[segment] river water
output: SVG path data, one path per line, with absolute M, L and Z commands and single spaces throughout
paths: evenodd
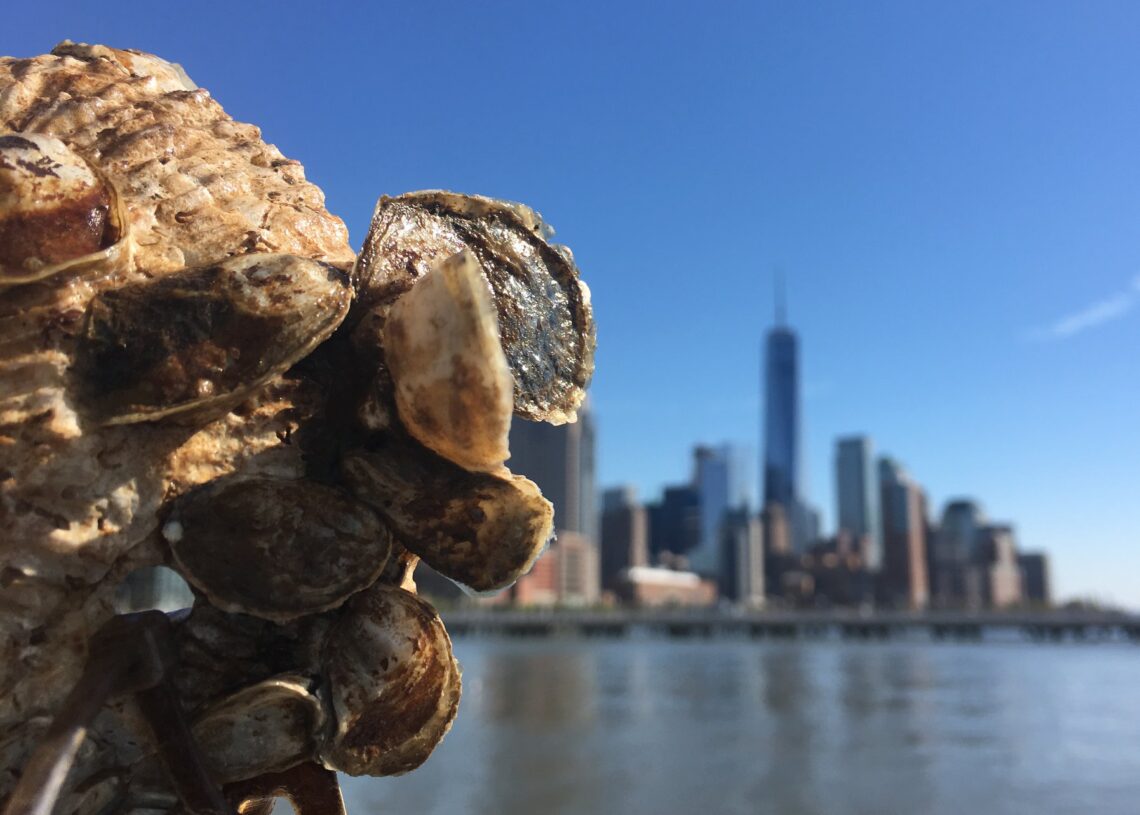
M 463 670 L 464 694 L 454 728 L 423 768 L 396 779 L 343 779 L 349 814 L 446 815 L 485 813 L 496 815 L 750 813 L 972 814 L 1093 813 L 1104 815 L 1140 813 L 1140 647 L 1121 644 L 758 643 L 726 641 L 705 642 L 459 639 L 454 647 Z

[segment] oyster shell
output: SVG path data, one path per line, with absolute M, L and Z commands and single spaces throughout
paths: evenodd
M 225 783 L 242 780 L 266 773 L 281 771 L 316 756 L 315 737 L 324 724 L 325 712 L 319 700 L 312 692 L 312 682 L 304 677 L 284 675 L 249 686 L 215 704 L 201 714 L 193 726 L 193 731 L 215 777 Z
M 395 399 L 401 420 L 413 437 L 440 455 L 470 470 L 494 470 L 500 468 L 508 456 L 508 441 L 512 409 L 512 379 L 498 336 L 497 321 L 490 294 L 474 256 L 467 250 L 442 261 L 392 307 L 384 327 L 384 347 L 395 390 Z
M 81 674 L 87 639 L 111 616 L 116 585 L 134 568 L 163 561 L 163 541 L 156 533 L 163 504 L 189 489 L 230 473 L 295 478 L 305 474 L 302 452 L 287 442 L 311 409 L 312 399 L 303 380 L 271 377 L 249 394 L 239 413 L 195 417 L 196 424 L 176 426 L 159 422 L 125 428 L 94 426 L 76 395 L 73 371 L 86 308 L 97 295 L 254 251 L 283 253 L 348 269 L 354 259 L 343 223 L 325 210 L 321 191 L 305 181 L 301 167 L 261 140 L 258 128 L 232 121 L 206 92 L 194 89 L 180 69 L 148 54 L 64 43 L 51 54 L 28 59 L 0 58 L 0 130 L 38 144 L 47 139 L 60 143 L 112 191 L 111 217 L 123 216 L 116 242 L 99 252 L 66 260 L 38 281 L 0 280 L 0 431 L 0 695 L 0 732 L 12 734 L 21 748 L 4 758 L 0 798 L 7 794 L 34 741 L 18 737 L 34 721 L 50 716 Z M 29 198 L 21 183 L 10 201 Z M 6 202 L 0 219 L 20 210 Z
M 350 300 L 347 274 L 327 264 L 287 255 L 245 255 L 203 268 L 174 273 L 154 282 L 140 283 L 102 292 L 89 303 L 79 340 L 75 370 L 79 394 L 95 418 L 109 424 L 150 421 L 205 406 L 218 408 L 235 405 L 276 375 L 285 371 L 331 335 L 348 311 Z
M 530 569 L 553 536 L 553 508 L 534 483 L 521 476 L 469 472 L 437 457 L 418 453 L 410 444 L 390 439 L 379 450 L 350 452 L 344 459 L 343 472 L 350 487 L 360 500 L 370 504 L 387 519 L 402 544 L 443 575 L 475 591 L 487 592 L 505 588 Z
M 166 710 L 197 722 L 198 747 L 183 727 L 178 746 L 192 759 L 204 749 L 218 776 L 253 794 L 313 771 L 332 784 L 310 758 L 352 773 L 399 773 L 420 764 L 451 726 L 461 690 L 446 631 L 431 607 L 413 596 L 417 559 L 480 591 L 503 587 L 529 568 L 551 535 L 552 510 L 534 485 L 503 468 L 511 413 L 558 422 L 572 419 L 593 368 L 594 331 L 588 293 L 567 250 L 554 244 L 533 210 L 482 198 L 434 191 L 381 200 L 359 265 L 320 191 L 252 125 L 235 122 L 177 66 L 138 52 L 64 42 L 49 55 L 24 60 L 0 58 L 0 475 L 0 794 L 7 796 L 67 693 L 82 674 L 91 637 L 112 614 L 117 585 L 139 568 L 168 563 L 197 587 L 195 606 L 166 632 L 181 662 L 160 688 Z M 192 805 L 193 787 L 171 777 L 171 739 L 155 751 L 155 707 L 125 699 L 101 707 L 60 803 L 80 815 L 112 810 L 169 812 Z
M 89 164 L 58 139 L 35 133 L 22 134 L 0 132 L 0 286 L 37 280 L 65 270 L 110 262 L 118 255 L 129 250 L 129 244 L 123 243 L 125 221 L 120 200 L 107 180 Z
M 207 602 L 199 601 L 175 627 L 176 644 L 180 668 L 174 679 L 185 709 L 196 716 L 204 709 L 252 685 L 282 675 L 298 675 L 315 680 L 321 673 L 320 662 L 324 639 L 333 620 L 329 615 L 318 615 L 287 624 L 279 624 L 248 615 L 224 612 Z
M 334 488 L 314 483 L 260 479 L 236 480 L 222 478 L 184 496 L 175 503 L 162 530 L 183 576 L 209 598 L 211 604 L 225 611 L 240 612 L 283 623 L 340 606 L 348 597 L 372 584 L 382 572 L 391 550 L 390 532 L 371 509 Z
M 425 276 L 437 262 L 467 248 L 477 257 L 494 296 L 501 342 L 514 380 L 514 412 L 525 418 L 560 424 L 574 421 L 594 369 L 595 330 L 589 293 L 567 248 L 546 241 L 551 232 L 534 211 L 524 205 L 441 191 L 425 191 L 380 199 L 353 275 L 362 307 L 393 302 Z
M 406 773 L 422 764 L 449 729 L 457 711 L 460 694 L 460 675 L 443 622 L 429 604 L 398 587 L 378 585 L 350 600 L 348 611 L 329 635 L 325 650 L 330 694 L 336 725 L 321 746 L 322 757 L 328 765 L 352 775 L 392 775 Z

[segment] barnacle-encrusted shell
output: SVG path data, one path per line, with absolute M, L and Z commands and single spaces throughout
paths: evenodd
M 558 424 L 574 421 L 594 369 L 595 331 L 588 287 L 582 282 L 569 250 L 546 241 L 551 232 L 534 211 L 524 205 L 436 190 L 381 198 L 353 275 L 362 305 L 391 303 L 424 276 L 440 260 L 467 248 L 477 257 L 494 296 L 502 345 L 515 382 L 514 409 L 519 416 Z
M 313 682 L 305 677 L 282 675 L 247 687 L 213 705 L 199 715 L 193 726 L 193 732 L 209 763 L 213 776 L 224 783 L 250 778 L 263 773 L 280 771 L 316 756 L 316 736 L 324 724 L 325 712 L 313 691 Z
M 334 729 L 321 748 L 325 763 L 348 774 L 391 775 L 407 772 L 421 765 L 450 727 L 456 713 L 460 694 L 460 676 L 443 623 L 429 604 L 402 589 L 379 584 L 352 599 L 347 612 L 332 631 L 326 644 L 329 689 L 336 721 Z
M 119 239 L 94 259 L 60 268 L 41 280 L 5 286 L 0 297 L 0 609 L 0 732 L 8 732 L 39 716 L 50 716 L 80 674 L 86 638 L 111 614 L 115 585 L 132 567 L 160 563 L 159 510 L 164 502 L 196 486 L 233 472 L 293 479 L 305 474 L 302 452 L 288 441 L 310 409 L 307 386 L 301 379 L 269 379 L 241 408 L 194 427 L 160 423 L 93 429 L 83 398 L 77 398 L 74 366 L 87 307 L 97 295 L 254 252 L 285 254 L 349 269 L 354 259 L 342 221 L 326 212 L 321 190 L 306 181 L 300 165 L 263 141 L 257 127 L 232 121 L 206 91 L 196 89 L 180 69 L 156 57 L 98 46 L 63 44 L 51 54 L 28 59 L 0 58 L 0 130 L 39 143 L 42 137 L 59 141 L 107 186 L 124 216 Z M 0 777 L 0 798 L 6 793 L 8 779 Z
M 349 309 L 350 298 L 347 275 L 333 266 L 289 255 L 244 255 L 203 268 L 174 273 L 156 281 L 135 284 L 101 293 L 89 304 L 80 337 L 75 368 L 78 396 L 96 419 L 111 424 L 150 421 L 205 406 L 216 408 L 236 405 L 271 378 L 290 367 L 331 335 Z
M 80 269 L 101 262 L 108 266 L 114 258 L 129 251 L 129 243 L 123 243 L 125 223 L 121 202 L 108 181 L 58 139 L 35 133 L 20 134 L 0 132 L 0 286 L 37 280 L 68 269 Z
M 321 190 L 306 181 L 300 164 L 262 141 L 258 127 L 233 121 L 207 91 L 195 87 L 180 68 L 150 54 L 64 42 L 49 55 L 26 59 L 0 58 L 0 127 L 23 134 L 42 133 L 61 140 L 102 172 L 127 203 L 138 268 L 154 274 L 213 263 L 233 253 L 280 252 L 348 265 L 354 261 L 342 220 L 326 213 Z
M 468 472 L 440 458 L 410 450 L 408 444 L 393 440 L 371 452 L 359 451 L 347 454 L 343 466 L 346 479 L 358 498 L 374 506 L 388 521 L 401 542 L 438 572 L 475 591 L 484 592 L 506 587 L 528 571 L 551 539 L 553 530 L 553 508 L 534 483 L 521 476 Z
M 395 386 L 395 400 L 403 423 L 416 439 L 439 454 L 470 470 L 495 470 L 508 458 L 508 440 L 512 411 L 512 379 L 499 339 L 497 321 L 490 293 L 473 255 L 465 251 L 442 261 L 392 307 L 385 324 L 384 339 L 387 360 Z
M 414 597 L 413 569 L 420 556 L 442 573 L 480 592 L 504 587 L 529 569 L 552 535 L 552 509 L 534 484 L 503 467 L 511 413 L 557 423 L 573 420 L 593 368 L 594 331 L 589 296 L 567 249 L 554 245 L 536 213 L 520 205 L 438 191 L 381 199 L 361 262 L 355 265 L 342 222 L 325 211 L 322 194 L 252 126 L 234 122 L 176 66 L 138 52 L 64 43 L 46 57 L 0 60 L 0 610 L 0 801 L 7 795 L 63 696 L 75 685 L 93 634 L 112 613 L 116 586 L 138 568 L 166 564 L 184 574 L 196 590 L 194 608 L 171 619 L 178 666 L 168 677 L 219 781 L 245 780 L 315 759 L 350 773 L 392 774 L 418 767 L 451 726 L 460 694 L 459 674 L 443 624 L 429 605 Z M 178 800 L 144 719 L 154 713 L 125 699 L 106 706 L 91 728 L 59 812 L 177 810 Z
M 385 566 L 392 545 L 389 531 L 372 510 L 339 490 L 321 484 L 263 479 L 220 479 L 180 498 L 174 505 L 162 531 L 184 576 L 222 610 L 249 614 L 280 622 L 338 607 L 348 597 L 375 581 Z

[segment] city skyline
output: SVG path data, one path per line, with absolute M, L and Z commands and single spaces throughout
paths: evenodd
M 301 162 L 358 246 L 378 195 L 441 187 L 528 202 L 543 213 L 574 252 L 590 289 L 598 323 L 597 371 L 591 392 L 599 433 L 599 484 L 634 483 L 646 499 L 688 476 L 691 444 L 737 441 L 760 453 L 758 376 L 763 335 L 773 312 L 771 281 L 776 268 L 786 277 L 789 316 L 801 338 L 804 490 L 834 528 L 831 459 L 834 438 L 863 432 L 910 467 L 936 509 L 957 495 L 976 495 L 994 517 L 1015 519 L 1024 544 L 1051 552 L 1058 597 L 1095 596 L 1140 609 L 1140 506 L 1135 498 L 1140 480 L 1140 386 L 1134 349 L 1140 346 L 1140 165 L 1137 161 L 1140 5 L 1100 4 L 1096 8 L 1015 0 L 1001 4 L 724 4 L 671 8 L 650 4 L 531 7 L 360 7 L 323 15 L 286 0 L 272 16 L 253 6 L 207 4 L 174 27 L 147 6 L 125 0 L 114 11 L 64 0 L 48 16 L 25 4 L 10 9 L 0 34 L 0 53 L 30 57 L 67 38 L 147 50 L 178 62 L 238 120 L 258 123 L 267 140 Z
M 828 602 L 878 605 L 923 610 L 927 608 L 1002 608 L 1062 602 L 1053 591 L 1049 552 L 1021 548 L 1013 524 L 991 522 L 980 501 L 970 495 L 947 499 L 940 516 L 932 517 L 927 492 L 891 454 L 876 455 L 874 439 L 864 433 L 836 437 L 832 462 L 835 510 L 833 528 L 822 528 L 819 512 L 799 486 L 799 439 L 800 435 L 798 335 L 787 322 L 782 277 L 776 276 L 774 322 L 765 335 L 762 386 L 764 408 L 759 422 L 764 438 L 764 453 L 758 459 L 759 509 L 751 508 L 742 446 L 727 442 L 715 447 L 697 442 L 692 448 L 694 466 L 689 481 L 665 486 L 657 503 L 643 505 L 649 530 L 647 554 L 667 556 L 661 565 L 694 572 L 716 582 L 723 598 L 749 597 L 758 580 L 765 584 L 764 595 L 790 602 L 821 596 Z M 787 593 L 778 585 L 781 573 L 790 572 L 797 579 L 816 557 L 847 565 L 832 573 L 815 575 L 825 583 Z M 607 487 L 606 495 L 636 495 L 637 486 L 624 484 Z M 748 552 L 764 551 L 762 565 Z M 737 586 L 737 574 L 752 574 Z M 670 558 L 684 554 L 679 565 Z

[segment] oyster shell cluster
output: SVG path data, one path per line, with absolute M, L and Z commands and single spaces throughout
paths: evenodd
M 415 594 L 413 572 L 418 560 L 477 592 L 503 589 L 531 567 L 552 535 L 552 508 L 533 483 L 508 471 L 507 435 L 512 415 L 556 424 L 574 420 L 593 370 L 594 330 L 589 295 L 567 248 L 555 245 L 537 213 L 521 205 L 439 191 L 380 198 L 360 257 L 349 248 L 344 224 L 326 211 L 322 193 L 252 125 L 236 123 L 177 66 L 139 52 L 65 42 L 43 57 L 0 60 L 0 803 L 10 796 L 50 722 L 93 656 L 92 636 L 112 617 L 115 590 L 133 570 L 163 563 L 179 572 L 195 591 L 194 607 L 173 620 L 178 702 L 214 781 L 238 787 L 309 762 L 352 774 L 400 774 L 420 765 L 451 726 L 460 697 L 460 678 L 447 633 L 435 610 Z M 136 705 L 126 696 L 103 708 L 80 748 L 56 812 L 178 811 L 180 804 Z

